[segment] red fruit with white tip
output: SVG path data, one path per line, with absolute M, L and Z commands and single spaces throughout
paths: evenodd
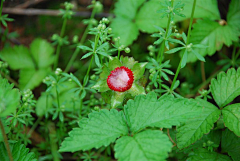
M 115 68 L 116 69 L 110 72 L 112 73 L 108 76 L 107 81 L 107 83 L 109 88 L 115 91 L 122 92 L 129 90 L 132 86 L 134 79 L 133 72 L 128 68 L 124 66 L 119 67 Z

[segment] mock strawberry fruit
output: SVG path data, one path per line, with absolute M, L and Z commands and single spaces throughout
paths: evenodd
M 107 81 L 107 83 L 109 88 L 115 91 L 122 92 L 129 90 L 132 86 L 134 79 L 133 72 L 128 68 L 124 66 L 119 67 L 115 68 L 116 69 L 110 72 L 112 73 L 108 76 Z

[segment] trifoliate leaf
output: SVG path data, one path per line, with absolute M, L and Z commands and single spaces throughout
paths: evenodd
M 240 9 L 239 11 L 240 5 L 240 1 L 238 0 L 232 0 L 229 6 L 227 17 L 227 21 L 228 25 L 232 27 L 237 28 L 238 32 L 239 31 L 238 33 L 240 34 Z
M 169 140 L 169 138 L 159 130 L 147 130 L 132 136 L 134 137 L 128 136 L 123 136 L 122 138 L 118 139 L 114 148 L 115 152 L 115 157 L 120 161 L 161 161 L 165 160 L 168 156 L 168 154 L 171 150 L 172 144 Z
M 205 108 L 196 100 L 191 99 L 187 99 L 175 98 L 171 96 L 163 96 L 157 101 L 157 95 L 153 92 L 146 94 L 146 96 L 140 95 L 136 96 L 134 100 L 129 100 L 125 106 L 124 110 L 129 127 L 130 125 L 130 130 L 134 133 L 138 132 L 146 127 L 150 127 L 169 128 L 176 125 L 180 125 L 181 122 L 184 122 L 190 118 L 194 117 L 200 114 L 205 111 Z
M 118 112 L 117 110 L 113 109 L 109 111 L 104 109 L 99 112 L 93 112 L 89 114 L 89 117 L 84 125 L 80 128 L 76 128 L 74 129 L 69 133 L 70 137 L 66 138 L 63 142 L 60 151 L 63 152 L 69 151 L 73 152 L 81 150 L 88 150 L 92 148 L 98 148 L 102 146 L 107 146 L 111 143 L 113 142 L 119 137 L 123 135 L 127 135 L 128 133 L 128 128 L 124 118 L 123 112 Z
M 10 147 L 12 155 L 14 161 L 37 161 L 36 157 L 35 159 L 35 154 L 32 152 L 29 153 L 29 149 L 24 146 L 26 145 L 20 144 L 20 142 L 17 143 L 11 144 L 10 143 Z M 7 151 L 3 142 L 0 142 L 0 159 L 3 161 L 9 161 L 9 159 Z
M 0 77 L 0 117 L 4 117 L 10 114 L 15 111 L 18 106 L 19 106 L 20 100 L 20 94 L 18 89 L 13 89 L 13 84 L 11 85 L 7 82 L 9 81 Z
M 209 56 L 213 55 L 216 51 L 221 49 L 224 44 L 228 46 L 232 45 L 233 41 L 238 41 L 238 32 L 236 29 L 229 25 L 225 25 L 223 26 L 219 24 L 220 23 L 207 19 L 203 19 L 205 20 L 198 20 L 193 26 L 192 34 L 191 35 L 190 42 L 194 44 L 199 44 L 204 45 L 208 48 L 197 49 L 193 49 L 198 53 L 203 56 L 209 55 Z M 194 54 L 190 54 L 188 58 L 188 62 L 194 62 L 198 59 L 197 58 Z
M 31 55 L 28 49 L 29 48 L 27 48 L 23 46 L 15 46 L 12 48 L 4 48 L 0 53 L 0 58 L 8 63 L 11 69 L 16 70 L 24 68 L 35 68 L 34 63 L 31 57 Z
M 204 112 L 194 118 L 191 119 L 181 126 L 177 128 L 177 132 L 178 132 L 176 136 L 177 140 L 177 144 L 178 148 L 182 149 L 192 144 L 196 141 L 200 139 L 203 135 L 209 133 L 210 131 L 213 127 L 215 122 L 218 120 L 221 113 L 221 112 L 218 108 L 204 100 L 200 100 L 199 98 L 198 102 L 200 107 L 204 108 Z
M 120 44 L 127 46 L 133 43 L 134 40 L 136 40 L 139 34 L 138 28 L 136 24 L 131 21 L 133 20 L 121 17 L 117 17 L 112 21 L 111 26 L 112 30 L 113 28 L 113 33 L 115 37 L 120 37 Z
M 157 13 L 157 11 L 164 8 L 164 6 L 165 0 L 151 0 L 147 2 L 146 2 L 140 9 L 136 16 L 136 23 L 139 29 L 143 32 L 153 33 L 159 31 L 153 26 L 157 26 L 166 27 L 167 25 L 167 17 L 161 18 L 162 13 Z M 220 19 L 220 15 L 218 9 L 218 5 L 216 0 L 199 0 L 201 1 L 197 1 L 196 7 L 194 15 L 194 18 L 210 18 L 214 20 L 219 19 Z M 174 3 L 175 4 L 180 1 L 185 4 L 183 11 L 181 13 L 185 15 L 187 17 L 181 17 L 177 15 L 175 15 L 174 20 L 175 22 L 190 18 L 191 16 L 192 7 L 193 1 L 191 0 L 175 0 Z
M 33 89 L 38 86 L 47 75 L 50 71 L 50 68 L 45 68 L 37 70 L 36 71 L 33 67 L 33 69 L 24 69 L 20 70 L 20 77 L 19 81 L 20 89 Z
M 36 61 L 38 68 L 45 68 L 49 66 L 54 62 L 55 58 L 53 55 L 54 49 L 51 45 L 50 43 L 43 39 L 36 39 L 31 43 L 30 47 L 30 50 L 32 54 L 34 60 Z
M 229 156 L 217 153 L 218 152 L 211 152 L 206 149 L 202 148 L 198 148 L 200 149 L 197 149 L 193 152 L 189 154 L 189 159 L 188 157 L 187 161 L 231 161 L 231 158 Z
M 214 100 L 215 100 L 219 107 L 223 107 L 230 103 L 232 101 L 238 96 L 240 95 L 240 68 L 238 68 L 237 72 L 236 70 L 232 68 L 227 71 L 227 73 L 223 72 L 222 72 L 217 75 L 217 79 L 212 79 L 210 87 Z
M 232 131 L 238 136 L 240 136 L 240 103 L 236 103 L 238 104 L 233 104 L 226 107 L 222 110 L 223 118 L 225 126 L 229 128 Z
M 222 136 L 221 147 L 222 152 L 226 152 L 231 156 L 234 161 L 239 161 L 240 159 L 240 137 L 237 137 L 234 133 L 227 129 L 226 130 L 222 132 Z

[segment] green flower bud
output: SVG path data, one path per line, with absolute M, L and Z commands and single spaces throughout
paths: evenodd
M 108 32 L 109 34 L 112 33 L 112 28 L 108 28 Z
M 147 49 L 150 51 L 154 50 L 154 46 L 153 45 L 149 45 Z
M 75 35 L 72 40 L 74 44 L 75 43 L 78 43 L 79 39 L 80 38 L 76 35 Z
M 96 79 L 96 75 L 92 75 L 90 78 L 91 80 L 95 80 Z
M 95 111 L 99 111 L 100 107 L 99 109 L 99 106 L 95 106 L 94 109 Z
M 125 52 L 128 53 L 130 53 L 130 48 L 128 46 L 126 49 L 125 47 Z
M 55 72 L 56 75 L 60 75 L 62 72 L 63 71 L 59 68 L 57 68 Z
M 154 52 L 149 52 L 150 57 L 151 56 L 154 56 Z

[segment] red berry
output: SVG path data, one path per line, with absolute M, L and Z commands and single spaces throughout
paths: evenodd
M 123 92 L 130 89 L 132 86 L 134 79 L 133 72 L 128 68 L 124 66 L 119 67 L 115 68 L 116 69 L 110 72 L 112 73 L 108 76 L 107 81 L 107 83 L 109 88 L 115 91 L 122 92 Z

